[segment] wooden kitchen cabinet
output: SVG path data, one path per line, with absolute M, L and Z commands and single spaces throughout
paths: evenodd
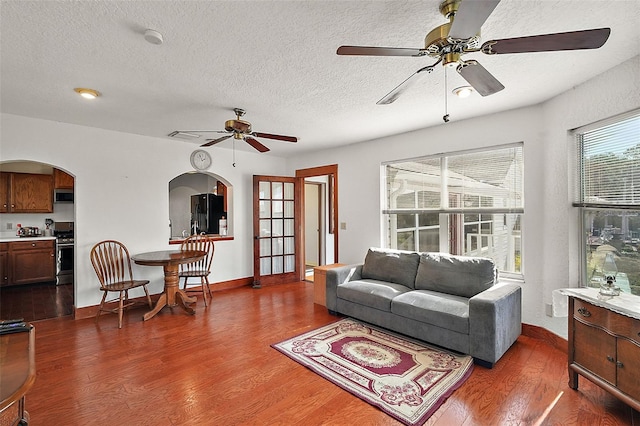
M 624 315 L 569 295 L 568 352 L 569 376 L 569 386 L 573 389 L 578 389 L 578 375 L 581 375 L 606 390 L 626 403 L 636 410 L 640 410 L 640 320 Z
M 9 198 L 10 190 L 9 192 L 10 177 L 10 173 L 4 172 L 0 172 L 0 213 L 8 213 L 10 209 L 10 202 Z
M 8 285 L 9 281 L 9 269 L 8 262 L 9 258 L 8 253 L 8 243 L 0 243 L 0 286 Z
M 54 281 L 56 277 L 55 246 L 55 240 L 35 240 L 30 241 L 9 242 L 9 285 L 15 285 Z
M 53 212 L 53 175 L 39 174 L 1 172 L 0 177 L 0 213 L 49 213 Z
M 53 171 L 54 185 L 54 189 L 74 189 L 74 177 L 61 170 L 54 168 Z

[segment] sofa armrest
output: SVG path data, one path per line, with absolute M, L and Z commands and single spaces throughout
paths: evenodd
M 506 283 L 499 283 L 469 299 L 470 354 L 474 357 L 493 365 L 509 348 L 517 339 L 522 330 L 521 319 L 521 288 L 518 284 Z
M 337 286 L 342 283 L 355 280 L 361 279 L 362 268 L 363 264 L 353 264 L 334 268 L 327 270 L 326 275 L 326 305 L 329 311 L 336 312 L 337 298 Z

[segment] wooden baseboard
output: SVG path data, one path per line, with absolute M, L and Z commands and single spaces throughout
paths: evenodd
M 210 285 L 212 292 L 222 291 L 245 286 L 251 286 L 253 282 L 253 277 L 248 277 L 212 284 Z M 73 307 L 73 319 L 83 319 L 95 317 L 99 311 L 99 304 L 80 308 Z M 145 296 L 135 298 L 131 298 L 130 300 L 139 304 L 139 306 L 148 306 Z M 116 306 L 117 301 L 108 302 L 106 307 L 110 309 Z M 157 294 L 152 294 L 151 297 L 154 304 L 157 299 Z M 138 309 L 138 307 L 133 307 L 134 309 Z
M 551 346 L 565 353 L 568 353 L 568 344 L 567 340 L 542 327 L 523 323 L 522 326 L 522 334 L 526 336 L 542 340 L 549 344 Z

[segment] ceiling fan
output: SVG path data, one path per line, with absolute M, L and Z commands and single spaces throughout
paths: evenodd
M 604 28 L 503 39 L 491 40 L 480 44 L 480 28 L 501 0 L 444 0 L 439 7 L 441 12 L 449 22 L 435 28 L 426 35 L 424 48 L 404 48 L 357 46 L 340 46 L 337 50 L 337 55 L 380 56 L 411 56 L 416 57 L 427 56 L 437 59 L 435 63 L 422 68 L 417 71 L 377 102 L 379 105 L 392 103 L 416 81 L 415 76 L 430 73 L 440 62 L 444 67 L 454 68 L 481 96 L 488 96 L 503 90 L 504 86 L 476 60 L 463 60 L 462 56 L 469 53 L 481 52 L 489 55 L 587 49 L 597 49 L 607 41 L 611 28 Z
M 214 139 L 209 139 L 200 146 L 205 147 L 214 145 L 224 141 L 232 137 L 237 140 L 243 140 L 259 152 L 268 152 L 270 149 L 258 141 L 255 137 L 271 139 L 289 142 L 297 142 L 297 137 L 279 135 L 252 131 L 251 123 L 240 118 L 245 115 L 245 110 L 238 108 L 232 109 L 236 115 L 236 119 L 228 120 L 225 123 L 225 131 L 207 130 L 174 131 L 168 135 L 172 137 L 182 135 L 193 135 L 198 138 L 198 133 L 227 133 L 227 135 Z

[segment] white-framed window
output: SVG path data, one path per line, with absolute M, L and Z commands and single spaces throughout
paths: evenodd
M 613 270 L 616 280 L 615 285 L 624 292 L 640 295 L 640 110 L 574 130 L 577 156 L 576 167 L 576 184 L 574 206 L 581 208 L 582 230 L 582 285 L 592 287 L 599 287 L 605 276 Z
M 524 212 L 524 197 L 523 142 L 485 148 L 478 150 L 463 151 L 382 163 L 383 199 L 382 219 L 386 226 L 385 240 L 388 247 L 403 250 L 442 252 L 459 255 L 490 257 L 494 260 L 503 277 L 523 278 L 522 246 L 522 216 Z

